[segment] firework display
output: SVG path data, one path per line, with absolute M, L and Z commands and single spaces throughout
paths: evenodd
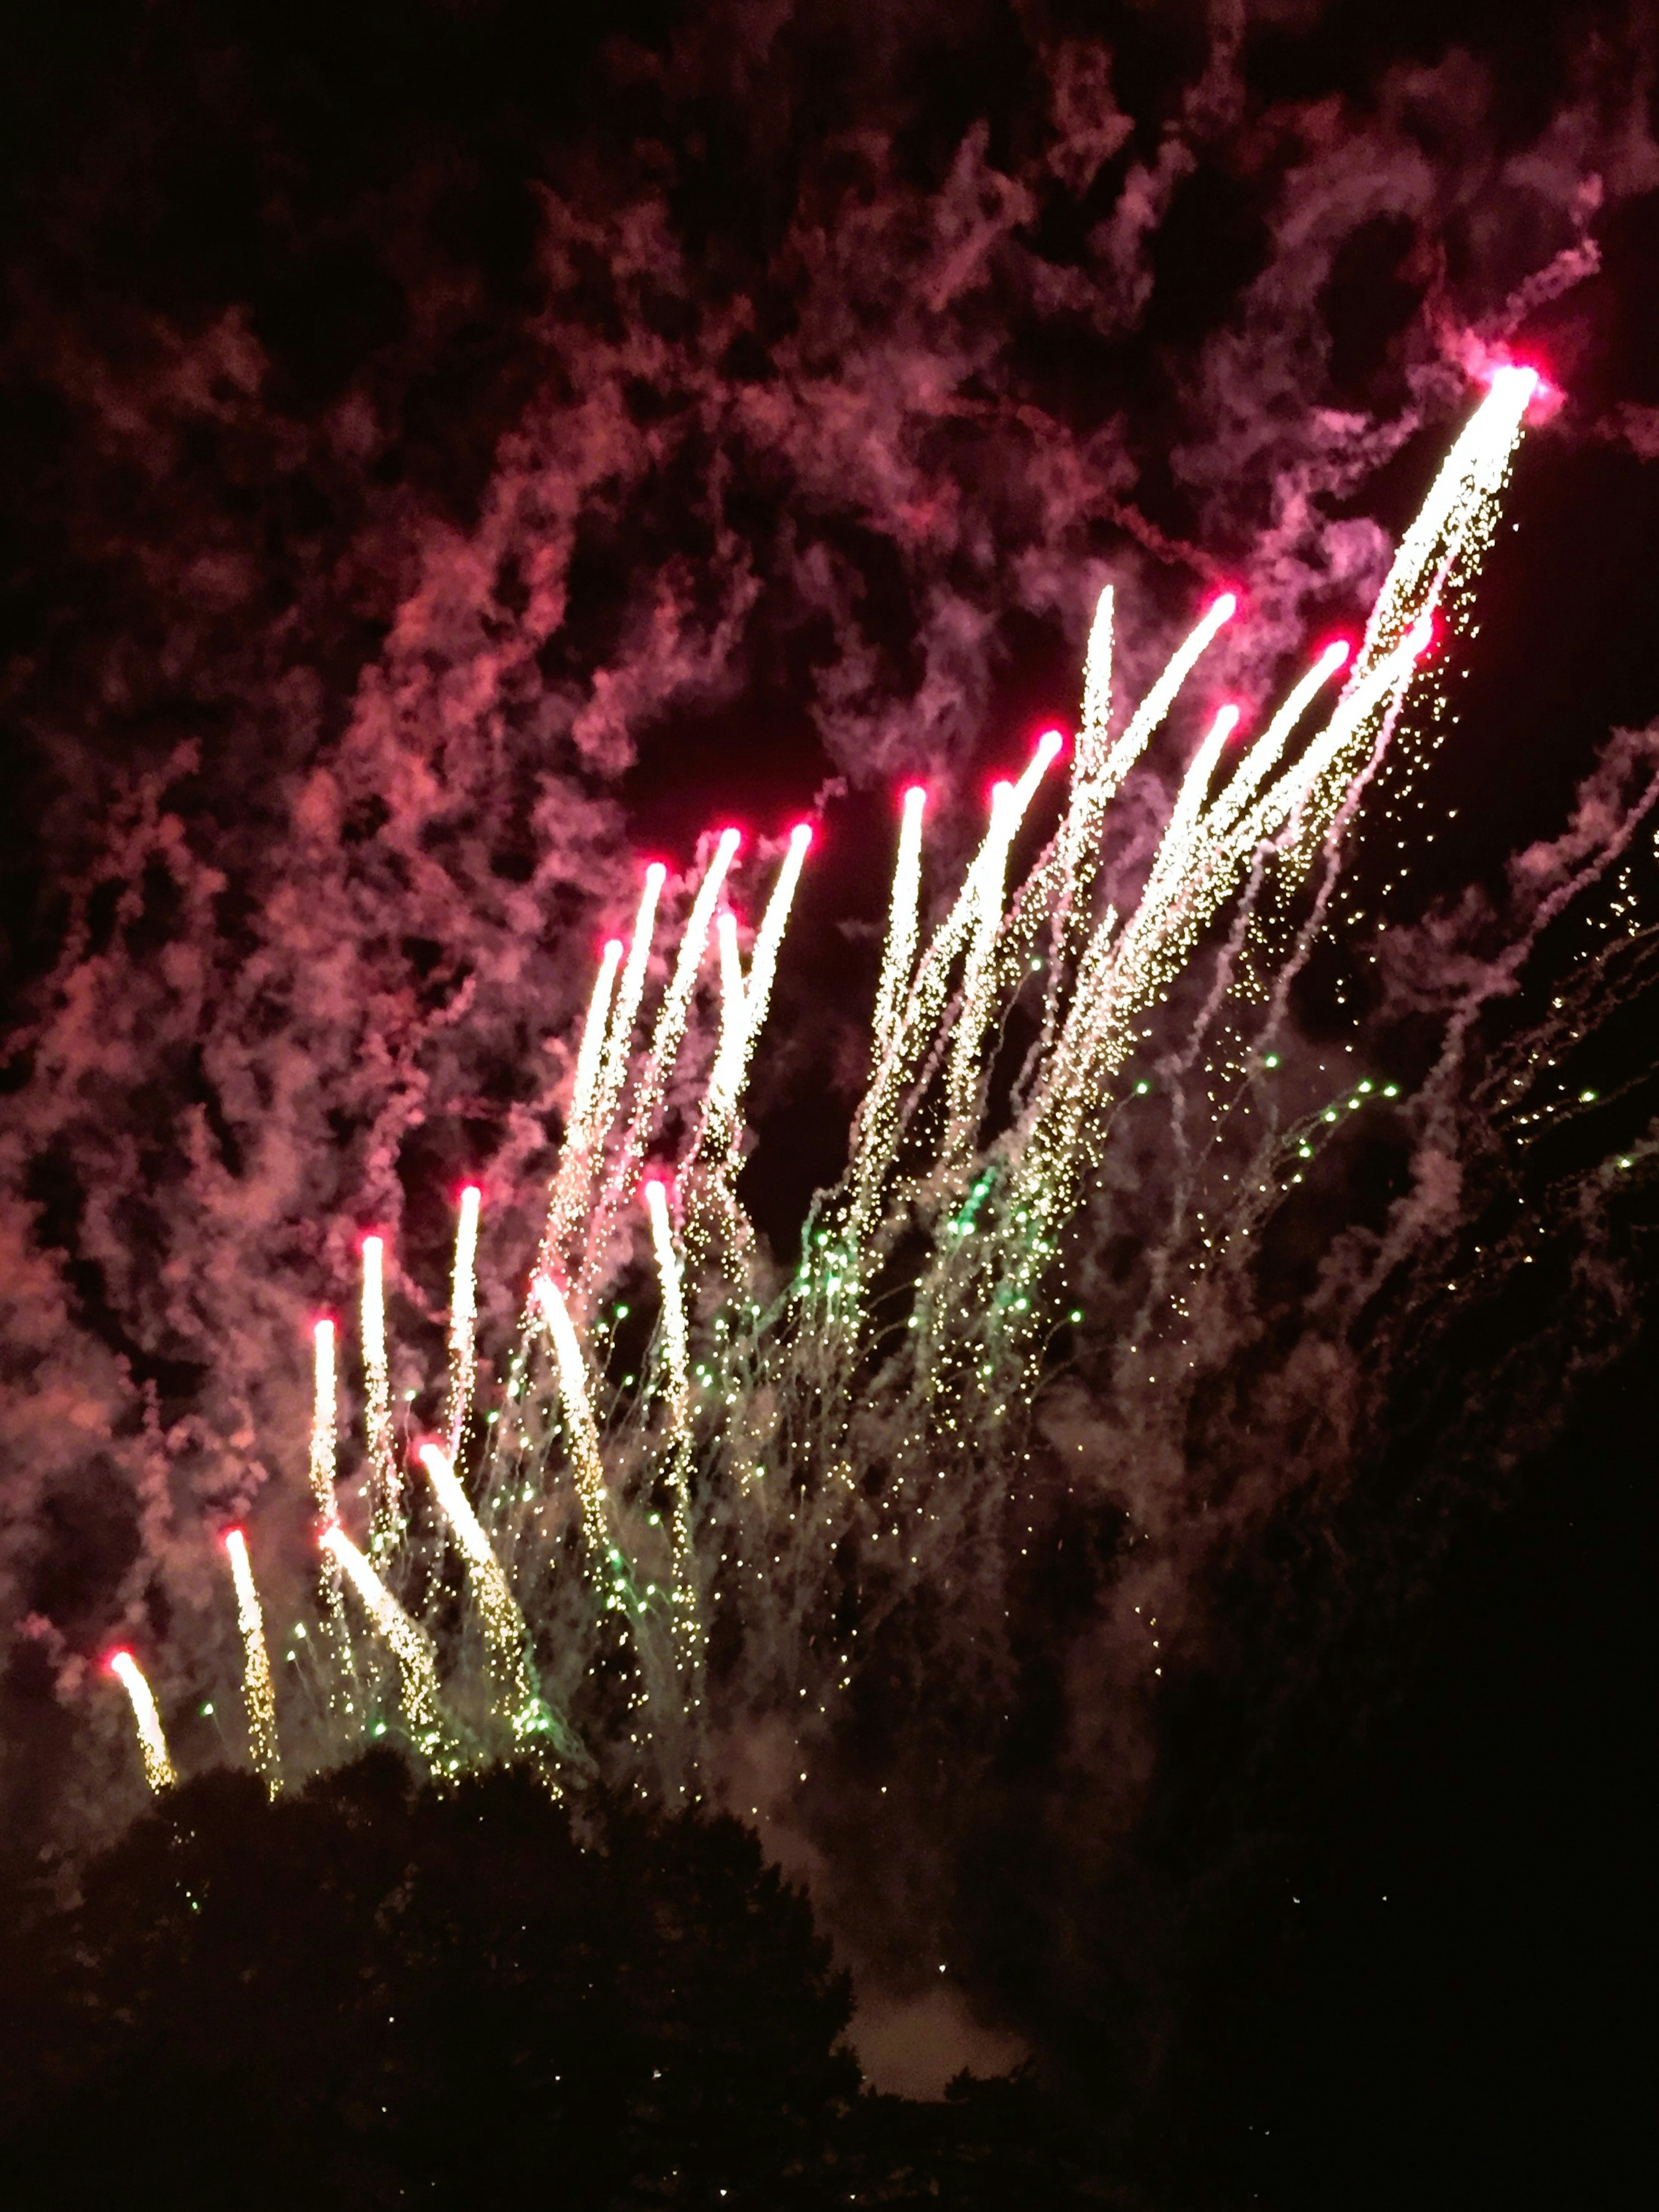
M 1272 1065 L 1285 965 L 1306 952 L 1293 897 L 1319 855 L 1334 855 L 1362 791 L 1382 770 L 1415 678 L 1467 602 L 1536 380 L 1516 368 L 1498 371 L 1402 543 L 1358 647 L 1326 647 L 1260 732 L 1238 744 L 1239 708 L 1215 711 L 1180 785 L 1130 912 L 1098 902 L 1103 829 L 1113 801 L 1239 602 L 1216 596 L 1134 710 L 1113 731 L 1114 598 L 1103 594 L 1090 636 L 1080 722 L 1063 773 L 1061 735 L 1045 732 L 1018 780 L 996 785 L 981 843 L 925 943 L 924 791 L 905 792 L 863 1097 L 842 1181 L 813 1201 L 795 1269 L 780 1280 L 739 1201 L 745 1089 L 812 832 L 790 834 L 745 964 L 726 890 L 742 841 L 733 829 L 715 838 L 654 1012 L 647 996 L 667 871 L 648 867 L 629 943 L 607 943 L 592 991 L 545 1224 L 500 1389 L 477 1382 L 479 1187 L 460 1194 L 450 1304 L 447 1392 L 440 1436 L 397 1438 L 386 1362 L 386 1240 L 362 1239 L 358 1372 L 341 1372 L 333 1322 L 316 1322 L 309 1485 L 324 1564 L 305 1652 L 273 1690 L 247 1545 L 228 1535 L 251 1755 L 272 1789 L 392 1731 L 443 1774 L 510 1756 L 532 1759 L 557 1790 L 595 1771 L 654 1797 L 702 1795 L 711 1732 L 735 1714 L 781 1716 L 799 1757 L 887 1617 L 996 1551 L 1008 1490 L 1030 1456 L 1032 1414 L 1079 1310 L 1069 1275 L 1077 1217 L 1103 1161 L 1150 1024 L 1225 918 L 1214 1066 Z M 1262 1135 L 1238 1180 L 1235 1231 L 1300 1174 L 1338 1112 L 1332 1107 Z M 696 1098 L 675 1084 L 712 938 L 719 976 L 719 1034 Z M 159 1714 L 134 1659 L 110 1660 L 130 1695 L 146 1778 L 159 1790 L 174 1778 Z M 1161 1280 L 1158 1356 L 1179 1368 L 1188 1292 Z M 1204 1215 L 1196 1269 L 1234 1232 Z M 1307 720 L 1346 667 L 1323 725 Z

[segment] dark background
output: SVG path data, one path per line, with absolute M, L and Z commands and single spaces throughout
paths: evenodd
M 76 1765 L 87 1665 L 118 1629 L 201 1639 L 191 1519 L 268 1504 L 277 1433 L 303 1436 L 303 1357 L 255 1355 L 322 1295 L 358 1226 L 397 1215 L 412 1278 L 441 1282 L 448 1182 L 488 1168 L 503 1280 L 525 1237 L 506 1189 L 540 1164 L 551 1073 L 517 1077 L 584 997 L 592 943 L 626 911 L 640 853 L 686 865 L 697 834 L 733 812 L 763 836 L 814 808 L 823 825 L 756 1109 L 777 1167 L 753 1179 L 756 1214 L 781 1249 L 839 1144 L 874 945 L 838 922 L 880 912 L 891 789 L 915 772 L 937 781 L 943 851 L 961 853 L 987 773 L 1073 707 L 1088 599 L 1113 575 L 1133 677 L 1217 576 L 1243 575 L 1258 626 L 1228 678 L 1258 699 L 1299 640 L 1364 611 L 1366 558 L 1335 550 L 1344 520 L 1404 526 L 1470 397 L 1471 350 L 1505 345 L 1544 362 L 1565 398 L 1522 450 L 1433 793 L 1457 814 L 1400 895 L 1402 921 L 1556 829 L 1607 732 L 1659 713 L 1651 596 L 1659 520 L 1659 206 L 1650 9 L 1285 6 L 949 9 L 80 7 L 14 25 L 0 129 L 8 322 L 0 363 L 0 622 L 4 622 L 0 892 L 7 1019 L 6 1803 L 27 1846 L 131 1808 Z M 1156 2064 L 1121 2062 L 1085 1932 L 1062 1997 L 988 1936 L 981 1990 L 1001 1990 L 1063 2100 L 1133 2110 L 1132 2166 L 1158 2204 L 1563 2203 L 1607 2197 L 1634 2161 L 1646 2063 L 1647 1835 L 1655 1279 L 1635 1239 L 1625 1351 L 1567 1402 L 1560 1431 L 1469 1467 L 1441 1526 L 1402 1538 L 1404 1565 L 1310 1644 L 1263 1631 L 1253 1664 L 1297 1677 L 1261 1742 L 1179 1683 L 1158 1716 L 1158 1783 L 1135 1831 L 1148 1888 L 1186 1902 L 1147 1942 L 1162 2023 Z M 990 172 L 1031 191 L 1020 249 L 921 316 L 930 236 L 991 205 Z M 950 402 L 870 432 L 870 477 L 839 495 L 851 453 L 816 444 L 826 392 L 892 387 L 910 368 L 942 374 Z M 1192 160 L 1151 211 L 1123 298 L 1094 231 L 1176 140 Z M 522 433 L 580 486 L 572 518 L 492 526 Z M 1125 131 L 1091 173 L 1052 88 L 1102 54 Z M 260 1126 L 282 1137 L 257 1206 L 179 1164 L 190 1129 L 208 1130 L 229 1184 L 252 1180 Z M 489 664 L 493 721 L 473 750 L 447 682 Z M 742 410 L 810 372 L 817 392 L 773 436 Z M 1323 223 L 1316 252 L 1275 227 L 1293 173 Z M 1320 414 L 1389 433 L 1347 474 Z M 1599 265 L 1534 299 L 1528 283 L 1589 238 Z M 532 553 L 556 541 L 562 614 L 537 616 Z M 410 1039 L 386 1073 L 336 1002 Z M 1322 520 L 1283 534 L 1274 488 L 1306 483 Z M 644 207 L 660 227 L 618 277 L 624 215 Z M 1638 1024 L 1605 1047 L 1614 1076 L 1649 1066 Z M 596 668 L 616 678 L 618 718 L 584 723 Z M 427 1088 L 398 1120 L 375 1103 L 415 1067 Z M 198 989 L 167 963 L 194 945 L 217 980 Z M 470 532 L 493 550 L 487 583 L 462 575 Z M 672 641 L 641 615 L 666 577 Z M 590 401 L 611 428 L 554 435 Z

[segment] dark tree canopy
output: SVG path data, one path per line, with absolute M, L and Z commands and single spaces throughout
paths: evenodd
M 379 1751 L 272 1805 L 249 1774 L 214 1771 L 172 1793 L 83 1872 L 76 1903 L 21 1919 L 7 1932 L 0 2068 L 0 2162 L 54 2206 L 144 2201 L 253 2209 L 526 2203 L 787 2208 L 873 2203 L 1048 2207 L 1062 2202 L 1030 2084 L 963 2085 L 944 2106 L 862 2096 L 857 2065 L 842 2045 L 851 1997 L 802 1897 L 767 1864 L 752 1834 L 729 1819 L 654 1819 L 616 1801 L 558 1805 L 531 1773 L 499 1771 L 442 1793 L 418 1783 L 395 1753 Z
M 117 2201 L 133 2186 L 240 2206 L 477 2201 L 538 2176 L 551 2198 L 574 2203 L 727 2201 L 790 2203 L 831 2116 L 858 2092 L 856 2066 L 836 2049 L 850 2004 L 807 1911 L 734 1822 L 684 1820 L 655 1827 L 614 1805 L 576 1825 L 527 1773 L 496 1772 L 443 1796 L 417 1786 L 395 1754 L 380 1753 L 270 1808 L 251 1777 L 215 1772 L 171 1796 L 87 1872 L 81 1904 L 19 1938 L 5 2064 L 12 2151 L 53 2188 Z

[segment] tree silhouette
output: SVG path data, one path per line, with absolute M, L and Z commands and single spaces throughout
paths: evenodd
M 866 2094 L 842 2042 L 851 1998 L 802 1898 L 765 1863 L 753 1835 L 728 1818 L 659 1817 L 595 1793 L 567 1808 L 528 1771 L 498 1771 L 439 1792 L 386 1749 L 270 1803 L 252 1776 L 219 1771 L 173 1790 L 84 1871 L 75 1903 L 28 1915 L 17 1907 L 0 1943 L 0 2167 L 17 2203 L 34 2191 L 56 2209 L 149 2202 L 249 2211 L 550 2203 L 570 2208 L 707 2207 L 709 2212 L 818 2212 L 831 2206 L 954 2207 L 966 2212 L 1049 2212 L 1099 2202 L 1032 2081 L 956 2084 L 945 2102 L 923 2106 Z
M 173 1792 L 86 1872 L 81 1901 L 9 1939 L 3 2094 L 6 2166 L 50 2186 L 52 2202 L 118 2202 L 131 2192 L 244 2207 L 479 2203 L 503 2187 L 571 2204 L 805 2205 L 827 2202 L 827 2133 L 858 2091 L 856 2066 L 836 2049 L 850 2002 L 806 1909 L 733 1821 L 686 1818 L 653 1823 L 617 1802 L 584 1804 L 577 1823 L 527 1772 L 498 1771 L 441 1794 L 417 1784 L 395 1753 L 378 1752 L 271 1807 L 252 1777 L 216 1772 Z

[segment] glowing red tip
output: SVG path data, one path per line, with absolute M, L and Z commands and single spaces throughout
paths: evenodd
M 796 848 L 804 852 L 812 842 L 814 833 L 812 824 L 804 822 L 795 825 L 790 834 L 790 842 Z
M 919 811 L 926 806 L 927 794 L 926 787 L 921 785 L 915 785 L 907 788 L 903 794 L 903 805 L 906 809 Z
M 1237 727 L 1241 719 L 1241 710 L 1237 704 L 1229 703 L 1224 705 L 1218 710 L 1212 727 L 1212 734 L 1224 740 Z
M 742 842 L 742 832 L 737 826 L 727 826 L 720 832 L 720 843 L 733 850 Z
M 240 1526 L 233 1526 L 223 1532 L 222 1540 L 227 1551 L 236 1545 L 246 1546 L 245 1533 Z
M 662 1197 L 665 1199 L 665 1187 L 660 1178 L 653 1177 L 647 1179 L 642 1187 L 647 1203 L 654 1197 Z
M 653 884 L 659 889 L 666 878 L 667 871 L 665 864 L 659 861 L 652 861 L 646 869 L 646 881 L 648 886 Z
M 108 1654 L 104 1662 L 105 1670 L 108 1673 L 118 1676 L 125 1667 L 131 1667 L 135 1664 L 131 1651 L 125 1648 L 119 1648 Z
M 359 1240 L 359 1253 L 366 1257 L 372 1252 L 384 1255 L 385 1239 L 382 1234 L 377 1231 L 364 1232 Z
M 335 1330 L 335 1322 L 331 1316 L 324 1316 L 314 1318 L 311 1325 L 311 1331 L 314 1342 L 326 1338 L 331 1339 Z
M 482 1197 L 481 1187 L 470 1183 L 463 1187 L 460 1194 L 460 1204 L 465 1207 L 477 1207 L 481 1204 Z
M 1220 623 L 1231 619 L 1237 611 L 1239 603 L 1238 595 L 1231 589 L 1222 592 L 1212 604 L 1210 613 Z
M 1346 639 L 1335 639 L 1327 645 L 1321 656 L 1320 667 L 1328 673 L 1346 665 L 1354 649 L 1351 641 Z

